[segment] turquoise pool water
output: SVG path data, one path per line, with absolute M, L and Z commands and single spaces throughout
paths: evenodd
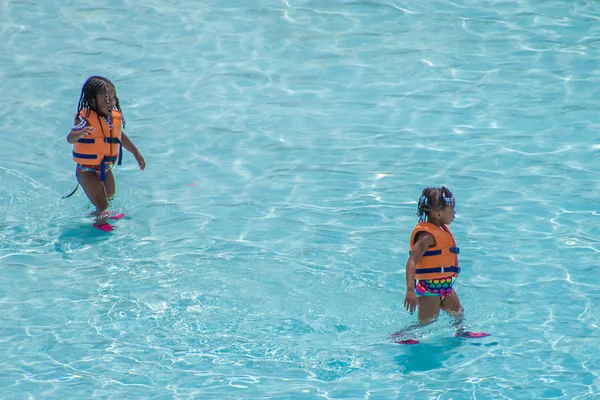
M 600 291 L 595 275 L 600 247 L 598 221 L 599 115 L 600 4 L 586 1 L 348 1 L 254 0 L 114 2 L 7 0 L 0 5 L 0 307 L 0 399 L 99 398 L 122 399 L 261 398 L 290 399 L 593 399 L 599 396 Z M 457 218 L 452 227 L 461 250 L 462 274 L 456 286 L 471 329 L 492 332 L 489 338 L 468 341 L 453 338 L 449 320 L 443 317 L 416 347 L 388 343 L 387 335 L 415 321 L 403 308 L 408 237 L 416 221 L 416 201 L 424 187 L 447 185 L 457 197 Z M 76 186 L 70 146 L 66 142 L 84 80 L 99 73 L 116 83 L 130 136 L 146 159 L 147 169 L 141 172 L 128 152 L 115 172 L 118 193 L 112 208 L 128 214 L 110 235 L 91 229 L 90 205 L 82 191 L 67 200 L 60 198 Z

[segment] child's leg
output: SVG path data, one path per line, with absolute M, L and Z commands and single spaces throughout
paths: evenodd
M 419 324 L 423 326 L 427 325 L 435 321 L 439 315 L 440 305 L 440 296 L 424 296 L 418 298 L 418 314 Z
M 463 325 L 463 321 L 464 311 L 462 307 L 459 299 L 455 291 L 445 297 L 441 304 L 441 308 L 445 311 L 449 313 L 454 319 L 454 325 L 456 329 L 456 336 L 472 338 L 479 338 L 489 336 L 489 333 L 479 332 L 475 332 L 465 331 Z
M 108 203 L 107 208 L 110 207 L 110 203 L 114 197 L 115 193 L 115 180 L 112 171 L 109 170 L 106 174 L 104 185 L 106 191 L 106 195 Z M 122 218 L 126 215 L 122 213 L 112 213 L 108 211 L 105 211 L 103 217 L 109 216 L 113 220 L 117 220 Z
M 445 297 L 441 303 L 440 308 L 454 318 L 454 324 L 458 333 L 461 334 L 464 330 L 462 325 L 464 312 L 458 296 L 454 289 L 450 294 Z
M 490 334 L 482 332 L 477 332 L 465 331 L 463 325 L 463 319 L 464 311 L 462 307 L 459 299 L 455 291 L 445 297 L 441 304 L 441 308 L 445 311 L 449 313 L 455 320 L 454 324 L 456 328 L 456 336 L 470 338 L 480 338 L 490 336 Z
M 107 200 L 110 202 L 113 198 L 115 194 L 116 183 L 115 182 L 114 176 L 111 169 L 106 174 L 104 185 L 105 187 Z
M 413 331 L 417 329 L 430 324 L 434 322 L 439 315 L 440 303 L 440 296 L 424 296 L 418 298 L 418 323 L 413 324 L 391 335 L 391 337 L 400 341 L 409 341 L 415 338 Z
M 96 216 L 95 225 L 102 225 L 106 223 L 106 217 L 102 216 L 102 212 L 108 208 L 108 201 L 105 186 L 100 180 L 100 178 L 97 173 L 89 171 L 82 171 L 77 174 L 77 179 L 84 190 L 88 198 L 96 208 L 96 211 L 92 214 Z

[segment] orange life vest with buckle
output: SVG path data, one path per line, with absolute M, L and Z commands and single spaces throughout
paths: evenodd
M 415 271 L 415 279 L 419 280 L 440 278 L 450 276 L 457 277 L 460 272 L 458 264 L 458 259 L 459 249 L 451 232 L 447 225 L 438 226 L 428 222 L 421 222 L 416 225 L 411 235 L 410 242 L 410 250 L 412 251 L 417 233 L 422 232 L 426 232 L 432 235 L 435 241 L 435 245 L 427 250 L 417 264 Z
M 73 154 L 73 158 L 75 162 L 83 165 L 90 165 L 99 166 L 104 163 L 108 165 L 113 164 L 119 161 L 121 153 L 121 140 L 122 118 L 121 113 L 117 110 L 112 110 L 112 129 L 105 120 L 92 110 L 85 109 L 79 112 L 76 118 L 80 117 L 87 121 L 88 125 L 95 129 L 89 136 L 81 138 L 74 143 Z

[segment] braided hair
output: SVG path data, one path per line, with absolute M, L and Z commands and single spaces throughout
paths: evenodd
M 123 117 L 119 101 L 114 84 L 107 78 L 100 76 L 92 76 L 87 79 L 82 88 L 77 110 L 77 116 L 83 109 L 92 110 L 98 113 L 96 105 L 96 98 L 98 94 L 105 94 L 110 111 L 109 91 L 109 87 L 113 89 L 115 93 L 116 101 L 115 108 L 121 113 L 123 128 L 125 125 L 125 121 Z M 107 118 L 111 119 L 110 112 Z
M 423 222 L 427 221 L 429 213 L 435 211 L 444 209 L 447 207 L 455 204 L 455 199 L 452 193 L 444 185 L 440 188 L 425 188 L 418 202 L 417 216 L 419 216 L 419 221 Z

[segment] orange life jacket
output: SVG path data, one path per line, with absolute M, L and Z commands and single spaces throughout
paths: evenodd
M 74 143 L 73 154 L 73 159 L 76 163 L 84 165 L 100 166 L 101 176 L 101 180 L 104 180 L 107 165 L 111 165 L 115 163 L 121 164 L 122 156 L 121 145 L 122 114 L 117 110 L 112 110 L 112 130 L 105 120 L 92 110 L 85 109 L 80 111 L 76 118 L 80 117 L 86 120 L 89 125 L 96 129 L 88 136 L 81 138 Z
M 415 271 L 415 279 L 419 280 L 428 279 L 433 279 L 451 276 L 456 277 L 460 273 L 460 269 L 458 265 L 458 259 L 459 249 L 451 232 L 447 225 L 438 226 L 428 222 L 421 222 L 416 225 L 411 235 L 410 242 L 410 250 L 412 251 L 417 233 L 422 232 L 426 232 L 432 235 L 435 241 L 435 245 L 427 250 L 417 264 Z

